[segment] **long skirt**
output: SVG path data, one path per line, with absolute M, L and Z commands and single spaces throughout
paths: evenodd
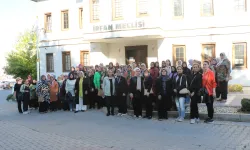
M 40 102 L 39 105 L 39 111 L 40 113 L 44 113 L 48 111 L 49 105 L 50 104 L 46 101 L 42 102 Z

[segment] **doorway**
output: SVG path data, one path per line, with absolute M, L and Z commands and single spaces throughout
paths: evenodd
M 138 64 L 139 63 L 145 63 L 147 66 L 147 62 L 148 52 L 147 53 L 148 46 L 146 45 L 143 45 L 139 46 L 125 46 L 125 51 L 126 63 L 127 65 L 134 61 L 135 62 Z

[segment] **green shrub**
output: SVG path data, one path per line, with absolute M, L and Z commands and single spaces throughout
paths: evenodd
M 234 85 L 229 85 L 228 88 L 229 92 L 243 92 L 243 86 L 239 84 L 232 84 Z
M 9 101 L 15 101 L 15 98 L 13 94 L 11 94 L 7 96 L 6 100 Z
M 250 111 L 250 99 L 244 98 L 241 100 L 241 106 L 242 106 L 241 110 L 246 111 Z

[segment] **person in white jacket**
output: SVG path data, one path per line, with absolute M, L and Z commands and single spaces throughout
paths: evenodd
M 72 97 L 71 101 L 70 99 L 66 99 L 67 104 L 68 103 L 70 110 L 71 111 L 73 111 L 73 103 L 75 95 L 75 87 L 76 79 L 74 77 L 73 73 L 70 73 L 68 78 L 66 82 L 65 91 L 66 89 L 66 94 L 67 96 L 69 92 L 70 93 Z M 65 97 L 69 98 L 68 96 Z
M 112 70 L 108 70 L 108 76 L 105 77 L 103 81 L 103 91 L 105 96 L 106 102 L 107 112 L 107 116 L 110 116 L 110 113 L 113 117 L 114 116 L 114 112 L 115 100 L 115 81 L 114 74 Z

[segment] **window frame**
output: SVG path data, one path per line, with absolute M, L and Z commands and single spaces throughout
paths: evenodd
M 71 70 L 71 52 L 69 51 L 63 51 L 62 54 L 62 68 L 63 72 L 70 72 Z M 70 66 L 69 70 L 66 70 L 66 61 L 64 56 L 66 56 L 66 54 L 69 54 L 70 58 Z
M 98 16 L 99 14 L 99 19 L 98 20 L 94 20 L 93 14 L 94 16 L 93 9 L 93 2 L 97 0 L 89 0 L 90 16 L 90 21 L 91 23 L 95 23 L 100 21 L 100 0 L 99 2 L 98 6 L 99 4 L 98 8 L 99 6 L 99 13 Z
M 45 13 L 44 16 L 44 26 L 46 33 L 51 33 L 52 32 L 52 13 Z M 51 30 L 48 30 L 48 16 L 50 16 L 51 18 Z
M 82 29 L 83 27 L 83 8 L 81 8 L 83 7 L 79 8 L 79 29 Z
M 46 72 L 54 72 L 54 57 L 53 53 L 46 53 Z M 49 56 L 52 56 L 52 60 L 53 68 L 52 70 L 48 65 L 49 65 L 49 61 L 48 60 Z
M 113 21 L 118 20 L 123 20 L 124 18 L 123 14 L 124 15 L 123 11 L 124 13 L 123 6 L 123 0 L 120 0 L 121 2 L 122 16 L 120 17 L 116 17 L 116 6 L 115 1 L 117 0 L 112 0 L 112 20 L 115 20 Z
M 211 46 L 212 44 L 213 47 L 212 56 L 211 60 L 207 60 L 210 61 L 214 58 L 216 58 L 216 44 L 214 43 L 206 43 L 202 44 L 202 50 L 201 59 L 203 63 L 206 59 L 204 59 L 204 47 L 208 45 Z
M 237 70 L 242 70 L 247 69 L 247 42 L 236 42 L 238 43 L 233 43 L 232 50 L 232 69 Z M 244 47 L 244 66 L 240 66 L 239 68 L 239 66 L 235 66 L 235 45 L 242 45 L 243 43 Z
M 247 12 L 247 0 L 244 0 L 245 4 L 244 10 L 240 10 L 238 9 L 236 10 L 235 8 L 236 6 L 234 1 L 234 11 L 237 12 Z
M 173 62 L 172 60 L 174 66 L 176 66 L 178 60 L 176 58 L 176 48 L 181 47 L 185 48 L 184 49 L 184 61 L 186 61 L 186 45 L 172 45 L 172 52 L 173 56 L 172 54 L 173 58 L 172 57 Z
M 84 60 L 83 54 L 86 54 L 84 53 L 88 54 L 88 61 L 87 59 L 88 63 L 89 66 L 90 62 L 90 54 L 88 50 L 83 50 L 81 51 L 80 52 L 80 64 L 84 66 L 86 66 L 88 65 L 85 65 Z
M 61 13 L 61 30 L 64 31 L 70 30 L 69 29 L 69 10 L 62 10 Z M 68 28 L 64 28 L 64 13 L 67 12 L 68 14 Z
M 214 0 L 210 0 L 212 5 L 212 9 L 210 13 L 211 14 L 204 14 L 204 8 L 203 10 L 204 6 L 203 8 L 204 4 L 204 0 L 201 0 L 201 8 L 200 12 L 202 17 L 205 17 L 214 16 Z
M 141 0 L 136 0 L 136 14 L 137 18 L 144 17 L 150 16 L 149 15 L 149 10 L 147 10 L 147 14 L 141 14 L 139 11 L 139 1 Z M 147 0 L 147 3 L 149 3 L 149 0 Z
M 175 11 L 174 4 L 175 0 L 172 0 L 172 5 L 173 15 L 173 19 L 183 19 L 184 17 L 184 0 L 181 0 L 182 4 L 182 16 L 175 16 Z

